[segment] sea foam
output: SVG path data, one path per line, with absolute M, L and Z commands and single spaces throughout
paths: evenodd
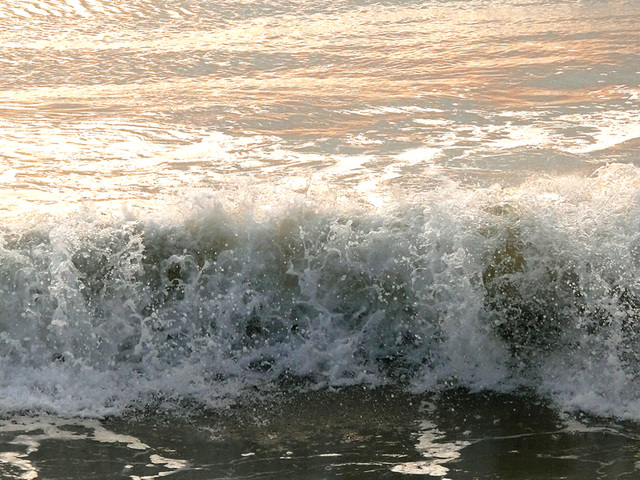
M 601 168 L 589 177 L 535 178 L 517 187 L 476 189 L 450 184 L 414 198 L 373 208 L 361 203 L 329 201 L 307 193 L 290 194 L 267 209 L 258 204 L 228 205 L 219 198 L 175 204 L 173 212 L 102 214 L 92 211 L 4 223 L 0 240 L 0 410 L 6 413 L 25 410 L 71 416 L 117 415 L 136 408 L 222 408 L 251 392 L 278 389 L 392 385 L 418 393 L 460 387 L 476 390 L 512 391 L 523 388 L 549 398 L 561 408 L 640 419 L 637 385 L 640 245 L 638 200 L 640 169 L 619 164 Z

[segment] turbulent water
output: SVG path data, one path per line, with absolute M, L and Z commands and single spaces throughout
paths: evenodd
M 503 392 L 527 390 L 550 400 L 557 408 L 640 419 L 640 28 L 640 4 L 632 1 L 458 0 L 327 1 L 323 0 L 4 0 L 0 14 L 0 412 L 47 412 L 65 416 L 119 415 L 132 409 L 221 408 L 257 391 L 388 384 L 411 392 L 436 392 L 458 387 Z

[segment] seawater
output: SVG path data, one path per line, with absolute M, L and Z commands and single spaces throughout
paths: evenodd
M 5 0 L 0 9 L 0 414 L 54 414 L 54 420 L 10 420 L 0 431 L 10 435 L 16 422 L 39 438 L 14 440 L 18 446 L 65 435 L 85 439 L 101 436 L 100 423 L 73 424 L 72 418 L 114 418 L 152 410 L 171 416 L 224 410 L 258 397 L 348 388 L 390 388 L 405 395 L 429 396 L 454 391 L 533 395 L 558 412 L 577 412 L 635 422 L 640 418 L 639 356 L 640 182 L 640 4 L 622 0 L 467 0 L 389 1 Z M 37 478 L 38 470 L 13 451 L 2 458 L 25 478 Z M 157 451 L 150 463 L 175 475 L 184 465 Z M 444 463 L 416 464 L 414 473 L 447 476 Z M 129 445 L 115 432 L 111 444 Z M 434 430 L 426 419 L 425 438 Z

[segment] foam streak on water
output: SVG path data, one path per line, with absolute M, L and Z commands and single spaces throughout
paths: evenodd
M 188 462 L 178 459 L 167 458 L 153 452 L 151 447 L 132 436 L 120 434 L 110 431 L 98 422 L 87 420 L 83 421 L 65 420 L 43 416 L 38 418 L 19 417 L 0 423 L 0 429 L 4 438 L 13 434 L 13 438 L 8 442 L 16 451 L 5 451 L 0 454 L 1 470 L 3 477 L 18 480 L 32 480 L 40 478 L 40 467 L 29 458 L 37 455 L 43 443 L 54 441 L 59 442 L 85 442 L 97 445 L 110 445 L 123 446 L 130 450 L 141 453 L 149 460 L 146 465 L 137 458 L 136 465 L 126 464 L 123 469 L 131 480 L 153 480 L 171 475 L 187 468 Z M 137 475 L 141 470 L 146 475 Z

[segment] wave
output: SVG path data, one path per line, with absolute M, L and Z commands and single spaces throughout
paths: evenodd
M 640 258 L 640 168 L 618 164 L 600 168 L 592 177 L 537 178 L 509 191 L 498 187 L 476 190 L 450 185 L 383 210 L 336 204 L 302 196 L 290 196 L 277 208 L 232 208 L 217 200 L 177 206 L 181 217 L 125 213 L 109 220 L 88 210 L 63 217 L 3 223 L 0 240 L 0 411 L 7 413 L 26 410 L 74 416 L 118 415 L 135 408 L 183 409 L 187 405 L 221 408 L 256 390 L 392 385 L 417 393 L 460 387 L 476 390 L 512 391 L 524 388 L 549 398 L 562 408 L 635 419 L 640 418 L 639 372 Z

